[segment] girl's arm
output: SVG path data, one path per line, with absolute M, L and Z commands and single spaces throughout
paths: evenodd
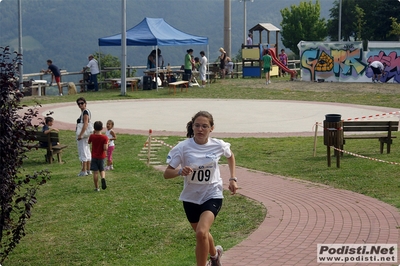
M 236 168 L 235 158 L 233 152 L 232 153 L 231 157 L 227 158 L 230 174 L 229 186 L 229 190 L 230 190 L 232 195 L 236 193 L 237 188 L 237 184 L 235 168 Z
M 172 167 L 169 165 L 168 165 L 164 172 L 164 177 L 165 179 L 169 179 L 174 178 L 178 176 L 183 172 L 180 170 L 181 169 L 176 169 Z M 181 171 L 181 173 L 179 173 L 180 171 Z
M 84 123 L 82 127 L 82 129 L 78 137 L 78 140 L 82 139 L 82 136 L 88 126 L 89 121 L 89 117 L 86 113 L 84 116 L 83 114 L 83 123 Z
M 116 140 L 117 138 L 115 132 L 112 130 L 110 130 L 110 135 L 111 133 L 112 138 L 109 139 L 111 140 Z
M 178 176 L 186 176 L 190 174 L 193 170 L 189 166 L 185 166 L 185 167 L 179 169 L 171 167 L 169 164 L 164 172 L 164 177 L 165 179 L 169 179 L 174 178 Z

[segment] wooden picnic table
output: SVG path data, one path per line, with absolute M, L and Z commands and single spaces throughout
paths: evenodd
M 136 91 L 138 91 L 138 83 L 140 79 L 139 77 L 129 77 L 131 78 L 126 78 L 126 82 L 131 84 L 130 85 L 133 92 L 136 88 Z M 118 84 L 122 83 L 121 82 L 121 78 L 113 78 L 108 80 L 111 82 L 112 88 L 118 88 Z

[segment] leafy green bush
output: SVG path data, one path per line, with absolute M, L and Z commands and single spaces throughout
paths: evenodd
M 33 206 L 37 201 L 35 195 L 39 186 L 45 183 L 50 177 L 48 171 L 42 171 L 36 172 L 31 175 L 21 175 L 20 172 L 25 154 L 28 150 L 26 144 L 33 140 L 31 132 L 33 128 L 38 128 L 32 125 L 32 119 L 37 116 L 38 112 L 35 108 L 29 108 L 26 112 L 21 115 L 20 111 L 22 107 L 20 103 L 24 95 L 19 91 L 17 81 L 18 67 L 21 63 L 23 55 L 17 54 L 13 57 L 8 47 L 5 47 L 0 55 L 0 163 L 2 170 L 0 173 L 0 263 L 3 263 L 9 254 L 16 246 L 25 234 L 25 225 L 27 221 L 31 216 L 31 210 Z

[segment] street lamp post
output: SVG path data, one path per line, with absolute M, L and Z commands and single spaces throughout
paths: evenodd
M 339 23 L 338 28 L 338 41 L 341 41 L 341 28 L 342 20 L 341 22 L 342 18 L 342 0 L 339 0 L 339 14 L 338 19 Z
M 21 0 L 18 0 L 18 19 L 19 37 L 19 48 L 20 60 L 18 68 L 19 70 L 19 89 L 22 90 L 23 86 L 23 66 L 22 62 L 23 58 L 22 53 L 23 53 L 22 42 L 22 15 Z
M 244 44 L 246 44 L 246 38 L 247 40 L 246 34 L 247 30 L 245 29 L 247 28 L 246 23 L 247 17 L 246 2 L 249 1 L 254 2 L 254 0 L 241 0 L 239 1 L 244 3 Z

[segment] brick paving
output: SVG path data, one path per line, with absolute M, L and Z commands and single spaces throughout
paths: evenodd
M 239 193 L 262 203 L 267 208 L 267 214 L 265 219 L 256 231 L 251 234 L 248 238 L 236 246 L 224 252 L 222 260 L 224 266 L 250 266 L 257 265 L 290 266 L 317 265 L 317 244 L 400 244 L 399 224 L 400 220 L 400 213 L 395 207 L 366 196 L 352 192 L 296 179 L 273 175 L 238 167 L 235 173 L 239 179 Z M 221 166 L 222 176 L 227 179 L 229 175 L 229 170 L 227 166 Z M 352 264 L 348 263 L 345 265 L 399 265 L 390 263 L 378 264 L 366 263 Z M 228 180 L 224 180 L 224 184 L 228 185 Z M 330 265 L 326 262 L 319 265 Z M 400 258 L 400 251 L 397 256 Z M 337 263 L 332 265 L 342 265 Z

